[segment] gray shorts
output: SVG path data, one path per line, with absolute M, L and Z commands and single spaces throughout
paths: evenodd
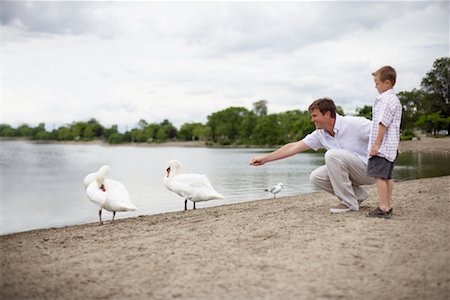
M 386 159 L 382 157 L 376 156 L 372 156 L 374 157 L 370 157 L 368 162 L 367 169 L 367 176 L 372 177 L 376 177 L 386 179 L 392 179 L 393 170 L 394 166 L 394 162 L 391 162 Z

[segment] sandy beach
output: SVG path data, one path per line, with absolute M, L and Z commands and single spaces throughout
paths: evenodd
M 337 215 L 330 214 L 328 208 L 338 203 L 336 198 L 324 192 L 208 208 L 118 220 L 101 226 L 96 223 L 33 231 L 0 236 L 0 248 L 1 278 L 0 299 L 380 299 L 450 299 L 450 176 L 399 182 L 394 184 L 394 218 L 390 220 L 366 218 L 367 211 L 377 206 L 375 185 L 368 187 L 371 195 L 362 205 L 360 211 Z M 400 149 L 404 151 L 426 151 L 431 147 L 419 148 L 422 140 Z M 445 149 L 450 149 L 450 139 L 432 139 Z

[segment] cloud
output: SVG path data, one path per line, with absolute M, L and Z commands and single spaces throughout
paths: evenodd
M 3 64 L 2 122 L 13 124 L 46 122 L 62 124 L 94 117 L 107 126 L 116 123 L 131 126 L 143 118 L 151 123 L 168 119 L 178 126 L 186 122 L 205 122 L 208 114 L 232 106 L 244 106 L 250 109 L 254 101 L 268 99 L 269 112 L 279 112 L 292 109 L 306 109 L 312 100 L 326 96 L 333 98 L 346 111 L 353 111 L 357 106 L 370 105 L 376 93 L 370 73 L 382 65 L 392 64 L 399 73 L 397 91 L 419 88 L 421 79 L 431 67 L 434 60 L 449 54 L 449 11 L 447 2 L 382 2 L 375 2 L 161 2 L 2 2 L 1 12 Z M 30 112 L 24 113 L 24 106 Z

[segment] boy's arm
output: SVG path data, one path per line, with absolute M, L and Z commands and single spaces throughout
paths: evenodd
M 387 127 L 380 122 L 379 124 L 378 133 L 374 144 L 371 149 L 370 154 L 370 156 L 376 156 L 378 153 L 378 151 L 381 146 L 382 141 L 386 132 Z

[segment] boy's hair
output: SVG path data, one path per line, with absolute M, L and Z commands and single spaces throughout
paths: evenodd
M 381 82 L 383 82 L 389 79 L 393 87 L 394 86 L 396 82 L 396 73 L 395 69 L 390 66 L 385 66 L 372 73 L 373 76 L 375 76 L 379 75 L 379 78 Z
M 311 112 L 315 109 L 319 109 L 319 111 L 323 114 L 324 114 L 329 111 L 330 113 L 330 117 L 332 118 L 336 118 L 336 107 L 333 100 L 329 98 L 321 98 L 316 100 L 309 106 L 308 110 Z

